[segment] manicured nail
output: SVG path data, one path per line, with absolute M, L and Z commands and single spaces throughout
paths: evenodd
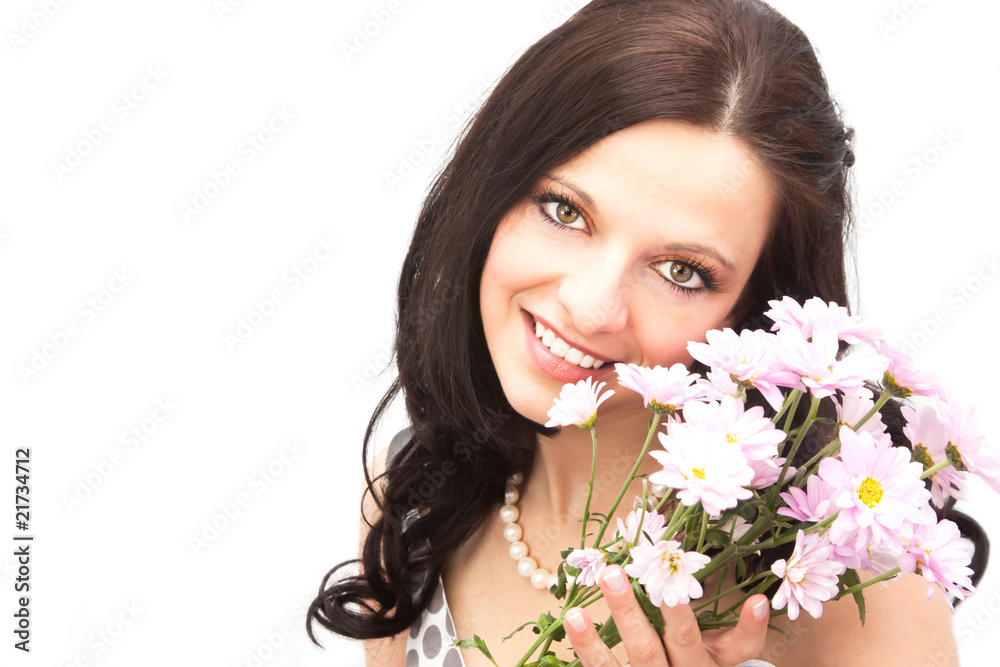
M 618 594 L 626 590 L 627 584 L 622 576 L 621 571 L 617 569 L 613 569 L 609 573 L 604 575 L 602 579 L 613 593 Z
M 574 631 L 581 631 L 586 627 L 586 623 L 582 613 L 578 609 L 574 608 L 569 611 L 565 617 L 566 622 Z
M 752 612 L 755 619 L 759 620 L 763 620 L 768 614 L 768 602 L 766 598 L 752 607 Z

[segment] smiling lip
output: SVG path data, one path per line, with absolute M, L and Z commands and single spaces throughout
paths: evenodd
M 614 371 L 614 364 L 582 348 L 576 348 L 583 352 L 606 362 L 600 369 L 585 369 L 575 364 L 568 362 L 552 353 L 535 334 L 533 316 L 526 311 L 522 311 L 524 315 L 527 351 L 532 360 L 541 370 L 551 377 L 563 383 L 575 383 L 590 377 L 601 379 Z M 538 320 L 547 328 L 551 328 L 545 321 Z

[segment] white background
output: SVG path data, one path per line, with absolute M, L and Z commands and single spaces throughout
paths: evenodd
M 356 553 L 363 428 L 392 372 L 373 377 L 391 343 L 395 281 L 422 196 L 465 115 L 518 54 L 581 3 L 523 0 L 487 4 L 456 0 L 402 1 L 385 27 L 370 22 L 389 2 L 246 1 L 232 7 L 210 0 L 159 3 L 99 0 L 61 4 L 8 0 L 0 16 L 0 87 L 4 98 L 0 134 L 0 433 L 5 461 L 0 462 L 0 663 L 42 665 L 353 665 L 362 662 L 359 646 L 324 634 L 325 653 L 306 640 L 302 612 L 328 568 Z M 994 338 L 997 320 L 996 252 L 997 57 L 993 47 L 1000 11 L 994 2 L 783 1 L 773 3 L 810 34 L 856 138 L 859 213 L 865 213 L 857 250 L 861 313 L 913 343 L 921 365 L 946 377 L 959 399 L 982 405 L 982 431 L 996 444 Z M 17 447 L 31 447 L 32 653 L 13 650 L 13 458 Z M 1000 565 L 995 564 L 976 595 L 958 609 L 955 627 L 964 664 L 987 665 L 1000 627 Z M 285 298 L 245 341 L 231 347 L 225 340 L 276 289 Z M 986 524 L 1000 546 L 995 495 L 977 485 L 966 508 Z M 241 170 L 223 187 L 213 189 L 211 177 L 234 159 Z M 207 188 L 211 201 L 187 221 L 180 210 Z M 343 51 L 367 25 L 376 35 L 349 57 Z M 420 161 L 402 183 L 389 188 L 385 174 Z M 295 117 L 278 132 L 267 135 L 276 108 Z M 82 144 L 82 161 L 67 171 L 53 167 Z M 36 376 L 23 374 L 36 352 L 49 354 Z M 383 444 L 402 420 L 397 409 L 377 440 Z M 85 143 L 105 121 L 110 130 L 91 151 Z M 296 267 L 314 270 L 299 284 L 284 278 Z M 249 159 L 248 136 L 270 141 Z M 157 400 L 178 406 L 158 423 Z M 145 427 L 144 440 L 122 442 L 123 433 Z M 933 163 L 914 171 L 913 157 L 925 153 Z M 318 238 L 339 246 L 331 256 L 318 249 Z M 135 107 L 123 118 L 123 94 Z M 92 314 L 87 299 L 104 301 Z

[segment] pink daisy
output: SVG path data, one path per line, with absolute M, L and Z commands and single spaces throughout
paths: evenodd
M 688 350 L 692 357 L 706 365 L 730 374 L 733 380 L 755 388 L 760 391 L 771 406 L 779 411 L 784 400 L 780 387 L 803 388 L 798 376 L 786 368 L 775 352 L 775 336 L 760 330 L 744 330 L 738 335 L 731 329 L 727 328 L 722 331 L 712 329 L 706 333 L 706 343 L 689 342 Z
M 576 581 L 585 586 L 592 586 L 596 584 L 598 579 L 606 566 L 605 557 L 604 553 L 594 548 L 587 548 L 585 549 L 574 549 L 567 557 L 566 561 L 567 565 L 580 569 L 582 571 L 576 576 Z
M 964 599 L 966 595 L 976 592 L 970 577 L 973 572 L 968 566 L 971 562 L 970 554 L 961 540 L 961 534 L 956 524 L 949 520 L 943 520 L 933 525 L 923 525 L 915 527 L 911 543 L 906 548 L 906 553 L 899 558 L 899 566 L 902 571 L 910 573 L 919 572 L 929 583 L 927 597 L 931 598 L 936 584 L 950 604 L 949 594 L 959 599 Z
M 936 400 L 935 405 L 945 426 L 948 439 L 946 453 L 956 469 L 968 471 L 976 475 L 996 491 L 1000 493 L 1000 456 L 987 445 L 983 436 L 977 432 L 976 419 L 976 412 L 974 408 L 963 409 L 944 401 Z
M 948 459 L 949 429 L 932 405 L 925 405 L 918 411 L 908 406 L 901 407 L 901 412 L 906 421 L 903 432 L 909 441 L 913 450 L 914 459 L 921 463 L 925 470 L 943 462 Z M 943 507 L 948 497 L 959 499 L 964 497 L 963 491 L 967 474 L 949 464 L 931 475 L 931 501 L 938 507 Z
M 738 500 L 752 498 L 752 494 L 746 487 L 753 480 L 754 472 L 748 465 L 738 444 L 727 441 L 726 436 L 709 430 L 701 424 L 693 425 L 678 423 L 670 425 L 668 434 L 660 433 L 659 437 L 666 451 L 651 451 L 650 455 L 663 465 L 663 470 L 649 474 L 649 482 L 657 484 L 663 484 L 677 490 L 677 497 L 684 505 L 691 506 L 700 501 L 704 509 L 712 516 L 717 516 L 724 510 L 736 506 Z
M 793 486 L 789 487 L 789 491 L 780 493 L 780 497 L 786 502 L 787 507 L 782 507 L 777 510 L 778 514 L 791 517 L 805 522 L 819 522 L 833 515 L 838 509 L 835 496 L 835 490 L 816 475 L 810 475 L 807 479 L 805 491 Z
M 643 512 L 642 505 L 642 499 L 637 497 L 636 501 L 637 507 L 627 515 L 624 522 L 620 518 L 616 520 L 618 528 L 615 540 L 624 540 L 628 545 L 633 546 L 640 544 L 651 544 L 657 542 L 662 538 L 665 527 L 665 519 L 661 514 L 647 510 Z M 639 525 L 640 514 L 643 516 L 642 525 Z
M 866 547 L 873 542 L 877 545 L 883 544 L 892 551 L 898 552 L 903 549 L 899 534 L 906 534 L 910 524 L 927 522 L 927 517 L 922 511 L 930 496 L 921 479 L 922 464 L 910 461 L 909 449 L 892 446 L 888 435 L 876 441 L 869 433 L 856 433 L 847 427 L 841 427 L 839 437 L 841 442 L 840 459 L 827 458 L 820 462 L 819 476 L 836 491 L 836 502 L 841 512 L 829 530 L 832 542 L 841 545 L 853 539 L 856 550 Z
M 816 619 L 822 616 L 822 603 L 833 598 L 838 592 L 838 577 L 846 571 L 845 565 L 834 558 L 834 547 L 824 536 L 817 533 L 807 534 L 800 530 L 797 535 L 794 551 L 788 560 L 782 559 L 773 563 L 771 569 L 775 576 L 779 577 L 782 581 L 772 600 L 772 607 L 779 610 L 788 605 L 788 617 L 793 620 L 797 619 L 801 607 Z
M 864 386 L 866 381 L 881 377 L 888 363 L 888 359 L 878 354 L 868 346 L 859 347 L 838 360 L 839 344 L 836 332 L 829 329 L 814 329 L 811 340 L 807 340 L 798 329 L 783 329 L 777 335 L 780 344 L 778 354 L 786 366 L 800 375 L 802 383 L 808 387 L 813 396 L 820 398 L 834 395 L 838 390 L 847 394 L 864 395 L 867 391 Z
M 692 403 L 684 408 L 684 422 L 690 425 L 701 425 L 710 431 L 723 434 L 729 442 L 738 444 L 745 458 L 749 461 L 763 460 L 776 457 L 778 453 L 778 445 L 785 440 L 786 434 L 775 427 L 772 421 L 764 416 L 764 408 L 757 406 L 745 409 L 743 402 L 730 396 L 724 396 L 720 402 Z
M 694 575 L 710 562 L 710 557 L 696 552 L 685 552 L 680 549 L 680 543 L 675 541 L 661 541 L 651 545 L 644 544 L 636 546 L 631 552 L 633 561 L 623 569 L 629 576 L 637 578 L 644 587 L 652 603 L 658 607 L 665 604 L 669 607 L 687 603 L 700 597 L 703 592 L 701 585 Z
M 673 414 L 688 401 L 700 397 L 704 392 L 699 386 L 693 386 L 699 375 L 690 373 L 684 364 L 677 363 L 668 368 L 657 366 L 649 368 L 631 364 L 616 363 L 615 367 L 620 385 L 642 395 L 647 408 L 661 414 Z
M 763 489 L 777 482 L 785 462 L 787 458 L 781 457 L 749 461 L 748 464 L 754 471 L 754 477 L 749 486 L 756 489 Z M 793 466 L 789 466 L 786 475 L 786 480 L 798 470 Z
M 776 322 L 770 330 L 796 329 L 807 339 L 811 338 L 815 329 L 822 328 L 829 329 L 835 332 L 838 338 L 852 344 L 856 344 L 882 338 L 883 334 L 880 330 L 863 322 L 856 316 L 850 315 L 848 309 L 833 302 L 826 303 L 818 297 L 810 298 L 801 305 L 790 297 L 786 296 L 781 301 L 773 300 L 768 302 L 772 308 L 763 314 Z
M 612 389 L 598 397 L 606 382 L 601 382 L 594 387 L 591 376 L 574 384 L 569 383 L 564 386 L 554 404 L 548 411 L 549 421 L 544 425 L 547 427 L 575 425 L 584 430 L 589 430 L 593 428 L 597 420 L 596 412 L 599 405 L 615 393 Z
M 940 379 L 932 374 L 914 369 L 908 356 L 900 350 L 891 346 L 883 341 L 876 343 L 877 352 L 889 359 L 889 364 L 883 375 L 882 382 L 884 388 L 897 397 L 907 397 L 913 395 L 944 397 Z
M 745 392 L 738 382 L 734 380 L 732 374 L 718 369 L 712 368 L 705 375 L 705 379 L 701 379 L 697 380 L 696 384 L 702 391 L 706 400 L 720 400 L 726 396 L 731 396 L 735 398 L 742 398 Z
M 853 428 L 874 406 L 873 394 L 866 389 L 856 394 L 844 395 L 840 401 L 836 401 L 838 423 Z M 886 432 L 886 427 L 881 419 L 881 414 L 877 412 L 857 430 L 868 432 L 876 439 Z

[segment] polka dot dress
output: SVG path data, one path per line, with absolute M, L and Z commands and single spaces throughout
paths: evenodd
M 449 646 L 456 639 L 454 625 L 447 605 L 442 582 L 439 576 L 438 585 L 427 608 L 419 619 L 411 626 L 407 643 L 406 667 L 466 667 L 459 648 Z M 775 667 L 770 662 L 752 660 L 740 664 L 736 667 Z
M 426 610 L 411 627 L 407 643 L 406 667 L 466 667 L 459 648 L 449 646 L 456 639 L 454 625 L 445 599 L 443 585 L 439 576 L 438 585 Z

